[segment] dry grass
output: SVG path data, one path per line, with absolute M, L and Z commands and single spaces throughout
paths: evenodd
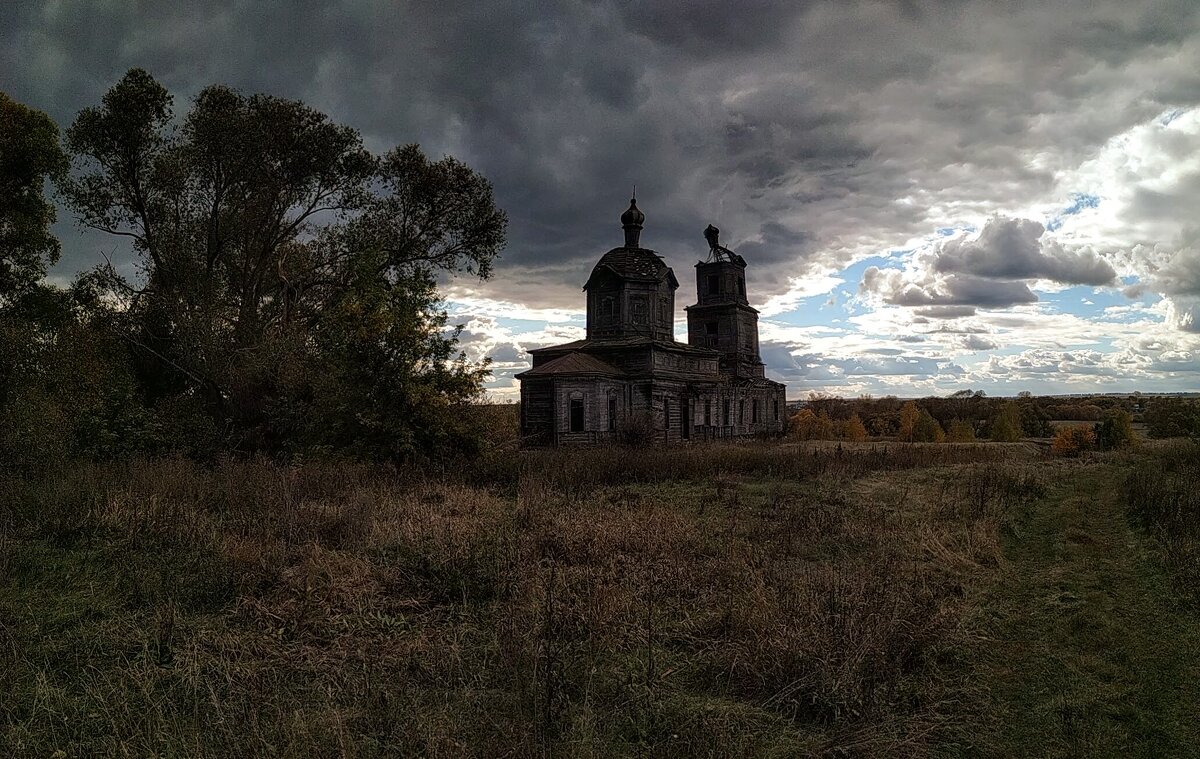
M 178 460 L 75 468 L 38 481 L 0 480 L 0 640 L 0 748 L 15 754 L 228 755 L 677 756 L 925 754 L 943 732 L 963 673 L 955 657 L 966 579 L 999 561 L 999 535 L 1009 514 L 1038 496 L 1040 485 L 1026 462 L 1036 454 L 1023 446 L 796 445 L 766 443 L 634 452 L 615 448 L 513 455 L 483 471 L 501 473 L 486 487 L 479 472 L 432 477 L 317 461 L 291 468 L 263 462 L 225 462 L 209 469 Z
M 1141 461 L 1131 472 L 1125 483 L 1126 506 L 1131 520 L 1145 529 L 1155 537 L 1180 592 L 1195 604 L 1200 604 L 1200 490 L 1195 486 L 1200 477 L 1200 445 L 1195 442 L 1172 441 L 1156 443 L 1157 455 Z

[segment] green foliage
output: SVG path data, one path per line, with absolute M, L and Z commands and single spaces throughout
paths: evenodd
M 1046 437 L 1054 433 L 1049 423 L 1051 418 L 1048 412 L 1030 398 L 1026 397 L 1018 401 L 1017 405 L 1019 410 L 1020 422 L 1023 435 L 1027 437 Z
M 898 437 L 901 441 L 911 442 L 915 440 L 916 426 L 921 415 L 921 411 L 913 401 L 909 401 L 900 409 L 900 417 Z
M 1148 401 L 1144 417 L 1150 437 L 1161 439 L 1179 437 L 1191 437 L 1200 440 L 1200 402 L 1181 398 L 1159 397 Z
M 1130 447 L 1136 444 L 1136 437 L 1132 427 L 1132 418 L 1130 414 L 1122 409 L 1114 408 L 1105 412 L 1101 421 L 1095 427 L 1096 445 L 1102 450 L 1112 450 Z
M 489 182 L 453 157 L 430 162 L 414 144 L 375 157 L 362 147 L 361 135 L 300 102 L 213 86 L 201 91 L 177 131 L 167 128 L 173 117 L 171 95 L 147 73 L 134 68 L 104 96 L 101 106 L 83 110 L 66 135 L 76 172 L 62 190 L 84 225 L 131 239 L 145 273 L 145 282 L 132 282 L 105 266 L 91 276 L 105 303 L 119 304 L 109 324 L 131 348 L 134 370 L 150 406 L 174 414 L 187 407 L 183 421 L 239 450 L 279 451 L 336 448 L 374 457 L 406 458 L 468 450 L 477 436 L 464 405 L 478 397 L 488 366 L 468 362 L 438 305 L 437 278 L 445 271 L 487 276 L 505 238 L 506 216 L 495 207 Z M 154 435 L 171 437 L 161 423 Z
M 948 425 L 947 432 L 947 441 L 959 443 L 964 442 L 974 442 L 976 439 L 974 428 L 970 423 L 959 419 L 955 419 Z
M 145 447 L 148 417 L 140 403 L 126 348 L 104 324 L 105 314 L 90 313 L 81 303 L 81 288 L 65 291 L 43 285 L 29 288 L 0 311 L 0 413 L 0 460 L 21 468 L 39 468 L 67 456 L 79 455 L 105 458 L 129 454 Z
M 55 219 L 55 207 L 44 197 L 43 188 L 46 179 L 61 179 L 66 167 L 66 159 L 59 146 L 57 126 L 45 114 L 22 105 L 0 91 L 0 304 L 36 283 L 44 274 L 47 265 L 55 262 L 59 254 L 59 243 L 49 230 Z
M 916 442 L 930 442 L 939 443 L 944 441 L 945 436 L 941 427 L 928 411 L 921 408 L 913 426 L 911 439 Z
M 1020 440 L 1022 434 L 1021 413 L 1017 403 L 1010 401 L 1003 406 L 1000 411 L 991 422 L 990 437 L 993 441 L 1004 442 L 1014 442 Z

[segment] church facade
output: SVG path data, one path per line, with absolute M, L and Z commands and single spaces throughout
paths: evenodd
M 709 246 L 706 259 L 696 264 L 696 303 L 686 307 L 689 340 L 684 344 L 674 339 L 675 294 L 679 284 L 673 271 L 655 251 L 639 246 L 645 217 L 633 199 L 621 219 L 625 236 L 624 245 L 609 251 L 597 263 L 583 288 L 587 299 L 586 336 L 584 340 L 532 350 L 532 368 L 515 376 L 521 383 L 521 432 L 524 446 L 546 446 L 601 443 L 634 436 L 665 444 L 687 441 L 782 433 L 786 418 L 785 385 L 766 378 L 758 344 L 758 312 L 748 303 L 745 280 L 746 261 L 719 244 L 718 231 L 710 225 L 704 234 Z

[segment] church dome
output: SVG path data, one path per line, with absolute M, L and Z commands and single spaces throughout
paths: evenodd
M 634 225 L 643 225 L 645 220 L 645 215 L 636 205 L 636 198 L 631 199 L 629 208 L 621 215 L 621 222 L 623 226 Z
M 636 205 L 636 199 L 631 199 L 629 208 L 622 214 L 621 219 L 625 234 L 625 245 L 611 250 L 602 256 L 595 265 L 584 289 L 589 289 L 597 280 L 597 276 L 614 276 L 622 280 L 667 281 L 672 289 L 679 286 L 671 269 L 655 251 L 640 246 L 640 234 L 645 216 Z
M 604 269 L 608 269 L 617 275 L 626 278 L 649 279 L 660 279 L 669 268 L 661 257 L 652 250 L 640 248 L 619 247 L 611 250 L 598 261 L 592 272 L 593 276 Z

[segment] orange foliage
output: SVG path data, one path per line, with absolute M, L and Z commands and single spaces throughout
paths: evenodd
M 1052 449 L 1055 454 L 1065 456 L 1079 456 L 1082 452 L 1095 449 L 1097 440 L 1094 428 L 1089 425 L 1061 426 L 1055 433 L 1052 444 Z

